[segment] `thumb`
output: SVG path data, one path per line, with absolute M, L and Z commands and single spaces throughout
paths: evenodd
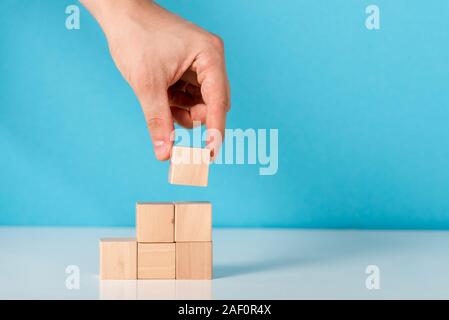
M 174 126 L 166 90 L 156 90 L 158 91 L 145 92 L 144 94 L 140 94 L 139 98 L 146 121 L 150 133 L 155 155 L 158 160 L 165 160 L 169 159 L 172 145 L 172 141 L 171 136 L 174 130 Z

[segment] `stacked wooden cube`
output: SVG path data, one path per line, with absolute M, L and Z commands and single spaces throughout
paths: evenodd
M 136 238 L 126 238 L 122 239 L 114 238 L 100 240 L 100 278 L 105 280 L 158 279 L 212 279 L 212 207 L 210 202 L 154 202 L 152 203 L 136 203 Z M 172 183 L 192 185 L 207 185 L 208 168 L 209 162 L 208 158 L 204 157 L 201 163 L 185 160 L 195 156 L 207 155 L 205 149 L 186 148 L 174 147 L 171 160 L 168 180 Z M 183 161 L 179 161 L 179 157 L 185 157 Z

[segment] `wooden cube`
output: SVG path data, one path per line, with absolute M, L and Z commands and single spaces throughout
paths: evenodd
M 212 241 L 212 206 L 210 202 L 180 202 L 175 204 L 175 241 L 177 242 Z
M 176 279 L 206 280 L 212 279 L 212 242 L 176 242 Z
M 133 280 L 137 279 L 137 246 L 136 239 L 132 238 L 109 238 L 100 240 L 100 279 L 105 280 Z
M 138 243 L 138 264 L 137 273 L 138 279 L 174 279 L 176 274 L 175 269 L 176 264 L 175 261 L 176 257 L 175 250 L 175 243 Z
M 172 149 L 169 172 L 169 183 L 173 184 L 199 186 L 207 186 L 208 182 L 208 176 L 210 160 L 210 150 L 208 149 L 183 147 L 175 146 Z
M 136 224 L 137 242 L 151 243 L 174 242 L 174 203 L 137 203 L 136 208 Z

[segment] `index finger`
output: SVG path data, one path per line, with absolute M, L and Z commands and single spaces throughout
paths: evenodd
M 201 93 L 207 109 L 206 119 L 207 135 L 207 145 L 213 152 L 213 154 L 217 154 L 223 140 L 226 121 L 226 114 L 230 107 L 229 84 L 226 72 L 225 64 L 223 55 L 213 55 L 206 58 L 198 64 L 197 72 L 198 76 L 198 81 L 201 86 Z

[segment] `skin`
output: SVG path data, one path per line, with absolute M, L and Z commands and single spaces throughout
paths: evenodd
M 174 134 L 174 121 L 187 129 L 201 123 L 207 126 L 207 147 L 211 149 L 212 156 L 217 153 L 223 140 L 226 121 L 226 114 L 230 107 L 230 96 L 228 79 L 226 73 L 223 41 L 218 37 L 171 13 L 150 0 L 80 0 L 98 21 L 106 36 L 111 55 L 116 65 L 135 93 L 141 105 L 151 137 L 156 158 L 160 160 L 167 160 L 170 156 Z

